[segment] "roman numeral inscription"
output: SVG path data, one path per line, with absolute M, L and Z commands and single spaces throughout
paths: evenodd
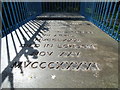
M 24 62 L 20 61 L 22 62 L 15 62 L 9 67 L 14 68 L 12 67 L 19 68 L 24 67 L 25 68 L 30 67 L 34 69 L 38 68 L 43 69 L 50 68 L 48 69 L 62 70 L 70 70 L 77 71 L 81 70 L 82 71 L 87 71 L 92 70 L 93 71 L 100 70 L 99 65 L 97 63 L 93 62 L 75 62 L 71 61 L 71 62 L 66 61 L 62 62 L 57 61 L 55 62 L 52 61 L 48 62 L 36 62 L 38 61 L 33 62 L 29 61 L 31 62 Z

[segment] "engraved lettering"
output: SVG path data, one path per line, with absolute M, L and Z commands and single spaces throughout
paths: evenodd
M 32 68 L 37 68 L 39 66 L 34 66 L 34 64 L 38 64 L 38 62 L 33 62 L 31 65 Z
M 31 63 L 30 61 L 28 62 L 24 62 L 24 68 L 28 67 Z M 26 63 L 27 63 L 27 64 L 26 65 Z
M 53 47 L 53 44 L 45 44 L 44 47 Z
M 39 66 L 39 67 L 43 69 L 47 67 L 45 66 L 41 66 L 44 64 L 46 64 L 46 62 L 41 62 Z
M 56 68 L 50 64 L 54 64 L 54 62 L 50 62 L 48 65 L 49 68 L 51 69 Z

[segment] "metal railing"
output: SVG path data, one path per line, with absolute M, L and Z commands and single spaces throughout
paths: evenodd
M 118 2 L 118 0 L 115 1 L 117 2 L 109 2 L 110 1 L 108 0 L 108 2 L 89 2 L 90 3 L 85 2 L 81 3 L 81 14 L 85 16 L 88 20 L 92 22 L 101 29 L 116 40 L 119 41 L 120 41 L 120 2 Z
M 45 12 L 60 12 L 58 13 L 63 12 L 73 12 L 71 13 L 75 12 L 79 12 L 80 10 L 80 2 L 44 2 L 40 3 L 42 4 L 42 10 L 43 14 Z
M 19 27 L 28 21 L 35 18 L 36 16 L 40 15 L 41 11 L 40 10 L 40 3 L 24 2 L 2 2 L 2 14 L 0 11 L 0 15 L 2 22 L 2 29 L 1 34 L 2 32 L 2 37 L 3 37 L 15 30 L 15 29 Z
M 0 15 L 2 22 L 2 37 L 6 36 L 7 34 L 12 32 L 13 31 L 18 27 L 19 27 L 28 21 L 34 18 L 42 13 L 47 12 L 73 12 L 71 13 L 77 12 L 86 17 L 86 19 L 92 22 L 101 29 L 116 40 L 119 41 L 120 41 L 120 2 L 118 2 L 118 0 L 115 1 L 117 2 L 111 2 L 107 1 L 109 2 L 80 2 L 81 3 L 75 2 L 77 3 L 71 2 L 41 2 L 43 3 L 39 2 L 3 2 L 2 5 L 2 14 L 0 11 Z

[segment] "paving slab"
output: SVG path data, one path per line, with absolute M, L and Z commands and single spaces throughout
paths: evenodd
M 86 21 L 62 20 L 32 20 L 27 23 L 14 31 L 12 33 L 1 39 L 1 62 L 2 84 L 2 88 L 117 88 L 118 86 L 118 42 L 113 39 L 105 33 L 90 22 Z M 15 67 L 14 65 L 19 65 Z

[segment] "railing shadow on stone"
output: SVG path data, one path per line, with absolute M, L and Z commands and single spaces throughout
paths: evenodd
M 34 39 L 35 39 L 37 35 L 41 37 L 42 39 L 41 33 L 44 37 L 44 30 L 47 30 L 48 32 L 49 28 L 45 28 L 46 22 L 47 21 L 43 21 L 41 25 L 41 22 L 38 22 L 41 20 L 32 20 L 30 21 L 27 23 L 18 28 L 18 30 L 20 33 L 18 34 L 16 30 L 14 31 L 19 42 L 22 47 L 22 48 L 18 53 L 17 48 L 15 43 L 15 39 L 13 34 L 11 32 L 9 35 L 11 34 L 11 39 L 12 37 L 13 45 L 15 50 L 16 56 L 12 59 L 14 60 L 10 60 L 10 49 L 9 51 L 10 47 L 9 49 L 10 45 L 9 47 L 8 35 L 4 37 L 6 40 L 6 44 L 7 56 L 8 64 L 6 68 L 5 66 L 5 70 L 4 68 L 1 74 L 2 79 L 1 84 L 4 82 L 7 77 L 8 77 L 8 79 L 10 83 L 11 89 L 14 90 L 14 76 L 12 72 L 13 68 L 14 67 L 12 67 L 15 62 L 19 62 L 20 59 L 23 54 L 26 58 L 28 62 L 29 60 L 28 56 L 30 55 L 33 56 L 33 59 L 37 59 L 38 57 L 36 55 L 38 52 L 38 50 L 33 48 L 34 47 L 28 47 L 22 46 L 22 42 L 20 38 L 21 38 L 19 34 L 21 34 L 22 37 L 24 42 L 24 45 L 30 45 L 35 44 Z M 20 69 L 20 73 L 23 74 L 24 72 L 22 68 L 23 67 L 18 68 Z M 27 36 L 28 38 L 29 36 L 29 40 L 28 41 L 26 37 Z M 2 43 L 1 45 L 1 39 L 0 41 L 0 47 L 1 47 Z M 30 37 L 31 36 L 27 33 L 29 33 L 33 36 Z M 1 48 L 0 48 L 0 52 L 1 52 Z M 24 33 L 22 31 L 23 29 Z M 43 32 L 40 31 L 42 30 Z M 26 33 L 26 36 L 25 35 Z

